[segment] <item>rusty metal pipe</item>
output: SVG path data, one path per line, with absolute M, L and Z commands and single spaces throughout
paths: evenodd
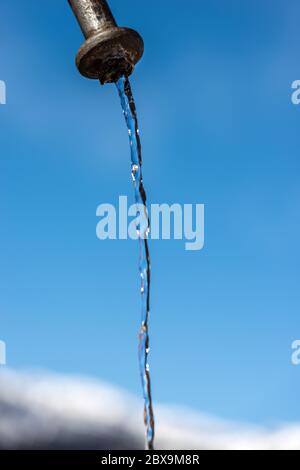
M 68 0 L 71 7 L 77 19 L 86 40 L 77 53 L 76 64 L 79 71 L 83 76 L 93 79 L 99 79 L 102 84 L 117 81 L 122 75 L 129 76 L 133 71 L 134 67 L 143 55 L 144 47 L 143 41 L 140 35 L 135 31 L 128 28 L 118 27 L 106 0 Z

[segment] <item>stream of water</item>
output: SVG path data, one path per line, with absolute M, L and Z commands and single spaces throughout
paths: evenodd
M 122 76 L 116 83 L 120 98 L 122 107 L 128 130 L 131 153 L 131 172 L 134 185 L 135 201 L 138 207 L 143 206 L 144 216 L 142 219 L 144 222 L 137 226 L 140 247 L 139 268 L 141 283 L 141 294 L 142 300 L 141 317 L 141 326 L 139 334 L 139 362 L 144 398 L 144 418 L 146 429 L 146 447 L 151 451 L 154 447 L 154 418 L 151 392 L 150 371 L 148 362 L 149 346 L 149 324 L 150 302 L 150 282 L 151 278 L 148 236 L 150 229 L 150 223 L 147 210 L 147 201 L 146 194 L 143 183 L 142 170 L 142 154 L 136 108 L 129 80 Z

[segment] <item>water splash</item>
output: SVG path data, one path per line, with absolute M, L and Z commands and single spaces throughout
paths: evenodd
M 150 223 L 146 206 L 147 200 L 143 183 L 142 170 L 142 154 L 136 108 L 129 80 L 122 76 L 116 83 L 120 98 L 122 107 L 128 130 L 131 152 L 131 168 L 135 194 L 135 201 L 138 208 L 143 206 L 144 213 L 142 218 L 143 222 L 137 226 L 137 230 L 139 237 L 140 249 L 139 268 L 141 280 L 142 312 L 142 318 L 141 327 L 139 335 L 139 363 L 145 404 L 144 411 L 144 418 L 146 429 L 146 445 L 149 450 L 154 449 L 154 418 L 151 391 L 150 374 L 148 361 L 149 347 L 149 333 L 148 329 L 150 306 L 150 258 L 148 242 L 148 236 L 150 228 Z

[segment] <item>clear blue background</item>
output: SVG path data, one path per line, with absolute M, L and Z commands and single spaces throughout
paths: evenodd
M 291 366 L 291 342 L 300 338 L 299 253 L 300 224 L 299 219 L 300 175 L 299 146 L 300 108 L 291 104 L 291 83 L 300 77 L 299 40 L 300 7 L 298 0 L 181 0 L 111 0 L 111 7 L 120 24 L 136 28 L 145 38 L 146 52 L 131 81 L 138 107 L 144 154 L 144 177 L 150 203 L 204 203 L 206 207 L 206 243 L 203 252 L 186 252 L 182 241 L 152 241 L 151 246 L 153 274 L 151 330 L 151 366 L 155 401 L 187 405 L 224 418 L 268 424 L 299 419 L 300 367 Z M 141 395 L 137 359 L 137 335 L 140 317 L 139 279 L 137 270 L 138 246 L 135 241 L 99 241 L 96 237 L 96 207 L 101 203 L 117 203 L 119 195 L 127 195 L 133 201 L 127 134 L 115 86 L 100 86 L 79 76 L 73 60 L 83 38 L 66 0 L 13 2 L 2 0 L 0 19 L 0 79 L 7 83 L 7 106 L 0 106 L 1 142 L 0 175 L 0 338 L 7 342 L 8 366 L 15 368 L 39 368 L 99 377 Z

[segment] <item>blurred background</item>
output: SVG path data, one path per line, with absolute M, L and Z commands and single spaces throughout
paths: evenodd
M 144 157 L 144 180 L 150 203 L 205 203 L 205 248 L 200 252 L 186 252 L 183 241 L 152 241 L 151 362 L 153 394 L 156 404 L 175 404 L 222 420 L 273 429 L 286 423 L 293 425 L 300 421 L 299 395 L 300 367 L 291 365 L 292 341 L 300 339 L 299 250 L 300 223 L 299 218 L 300 177 L 299 146 L 300 107 L 291 104 L 291 83 L 300 78 L 298 45 L 300 5 L 296 0 L 215 0 L 165 1 L 110 0 L 110 6 L 119 24 L 136 28 L 145 39 L 145 54 L 131 79 L 138 110 Z M 7 85 L 7 104 L 0 107 L 1 139 L 0 178 L 1 241 L 0 286 L 0 338 L 7 344 L 7 366 L 22 377 L 23 370 L 41 370 L 61 374 L 91 377 L 141 397 L 137 355 L 137 336 L 140 319 L 138 244 L 133 241 L 101 241 L 96 238 L 96 207 L 102 203 L 118 204 L 119 195 L 126 195 L 133 202 L 128 138 L 115 85 L 101 86 L 80 76 L 74 66 L 75 55 L 83 37 L 67 2 L 62 0 L 14 2 L 2 0 L 0 20 L 1 42 L 0 77 Z M 5 381 L 5 367 L 0 372 Z

